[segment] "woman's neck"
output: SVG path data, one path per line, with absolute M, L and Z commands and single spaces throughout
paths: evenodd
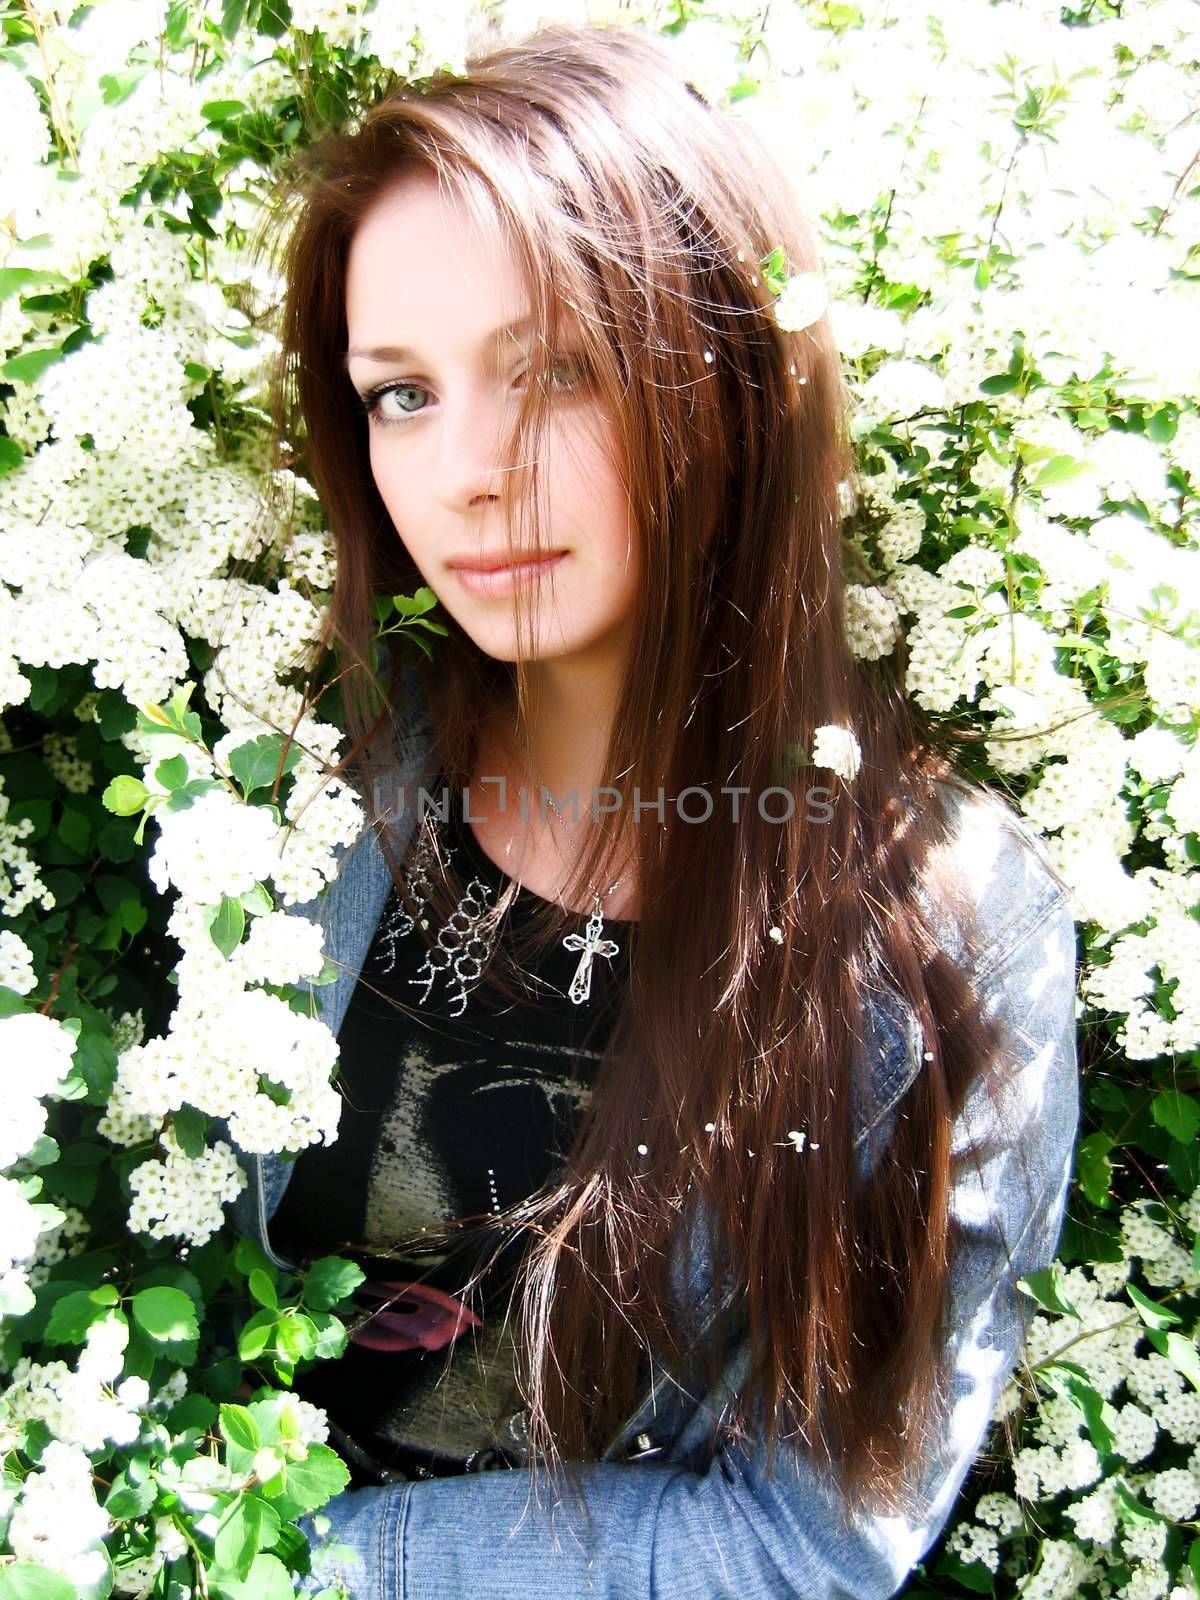
M 597 714 L 596 685 L 565 674 L 534 673 L 528 729 L 523 736 L 516 726 L 515 692 L 486 714 L 479 734 L 470 789 L 470 817 L 478 843 L 496 864 L 536 893 L 561 902 L 572 872 L 593 838 L 592 809 L 601 784 L 609 723 Z M 618 887 L 604 897 L 602 908 L 609 917 L 636 918 L 636 886 L 627 851 L 598 888 L 602 891 L 618 879 Z M 591 910 L 577 894 L 572 909 Z

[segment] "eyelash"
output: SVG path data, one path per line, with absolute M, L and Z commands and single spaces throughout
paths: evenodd
M 390 380 L 356 396 L 359 410 L 365 415 L 369 423 L 379 427 L 403 426 L 422 415 L 426 407 L 402 417 L 384 417 L 380 410 L 380 402 L 385 395 L 397 390 L 413 389 L 428 394 L 428 390 L 425 385 L 409 380 Z M 568 368 L 579 380 L 568 387 L 581 387 L 586 375 L 585 365 L 581 357 L 564 357 L 553 364 L 554 368 Z

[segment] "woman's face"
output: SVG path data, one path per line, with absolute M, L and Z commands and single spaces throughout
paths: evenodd
M 369 407 L 370 469 L 395 529 L 428 586 L 482 651 L 499 660 L 516 660 L 518 637 L 512 615 L 512 576 L 475 578 L 455 567 L 458 562 L 508 562 L 505 503 L 529 492 L 529 470 L 500 457 L 503 434 L 515 418 L 534 339 L 531 329 L 504 329 L 531 309 L 516 264 L 499 235 L 481 236 L 466 209 L 422 174 L 383 196 L 365 216 L 352 242 L 346 271 L 347 374 Z M 626 647 L 640 568 L 611 419 L 570 356 L 577 346 L 574 320 L 563 323 L 542 458 L 543 549 L 566 554 L 542 564 L 521 591 L 533 613 L 533 660 L 572 658 L 595 665 L 620 658 Z

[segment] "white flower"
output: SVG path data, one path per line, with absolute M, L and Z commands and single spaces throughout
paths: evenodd
M 7 987 L 22 995 L 30 993 L 36 985 L 32 952 L 16 934 L 6 930 L 0 932 L 0 987 Z
M 1154 1418 L 1139 1406 L 1131 1403 L 1120 1408 L 1113 1429 L 1114 1451 L 1127 1462 L 1134 1463 L 1144 1459 L 1153 1450 L 1158 1434 L 1158 1425 Z
M 11 1268 L 32 1258 L 39 1233 L 46 1224 L 43 1217 L 29 1200 L 22 1194 L 19 1183 L 0 1174 L 0 1274 L 6 1274 Z
M 8 1540 L 16 1557 L 62 1572 L 79 1590 L 87 1587 L 103 1573 L 107 1565 L 101 1542 L 110 1519 L 95 1500 L 90 1459 L 82 1448 L 53 1439 L 43 1451 L 39 1467 L 26 1478 L 8 1530 Z
M 861 764 L 861 749 L 855 736 L 849 729 L 836 725 L 824 725 L 815 729 L 812 757 L 813 763 L 818 766 L 830 768 L 846 781 L 850 781 L 856 776 Z
M 29 1151 L 46 1126 L 46 1110 L 40 1103 L 41 1097 L 53 1094 L 69 1074 L 76 1045 L 74 1038 L 61 1024 L 39 1013 L 25 1012 L 0 1019 L 0 1083 L 4 1088 L 0 1101 L 0 1168 L 8 1167 Z
M 218 1141 L 195 1160 L 180 1153 L 168 1133 L 168 1152 L 164 1160 L 145 1161 L 131 1172 L 129 1181 L 135 1197 L 129 1216 L 130 1230 L 147 1232 L 154 1238 L 180 1237 L 197 1246 L 205 1244 L 224 1222 L 224 1204 L 236 1198 L 246 1184 L 246 1176 L 227 1142 Z
M 277 985 L 295 984 L 302 979 L 316 977 L 323 965 L 323 933 L 319 924 L 307 918 L 284 912 L 272 912 L 254 918 L 247 938 L 237 952 L 240 969 L 248 983 L 262 981 Z
M 238 896 L 251 890 L 256 882 L 269 877 L 278 859 L 278 828 L 266 807 L 243 803 L 223 788 L 206 792 L 185 809 L 174 811 L 163 808 L 154 815 L 161 831 L 148 864 L 150 875 L 162 894 L 171 885 L 196 901 L 213 905 L 224 896 Z
M 1170 1468 L 1153 1476 L 1147 1486 L 1147 1493 L 1154 1507 L 1161 1515 L 1180 1522 L 1193 1518 L 1200 1503 L 1200 1486 L 1194 1473 L 1184 1468 Z
M 781 328 L 790 332 L 802 331 L 818 321 L 829 307 L 829 293 L 823 278 L 815 272 L 801 272 L 790 277 L 776 301 L 775 308 L 776 318 Z

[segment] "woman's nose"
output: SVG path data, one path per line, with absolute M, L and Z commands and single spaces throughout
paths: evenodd
M 447 509 L 467 509 L 481 499 L 498 499 L 514 492 L 519 474 L 509 455 L 516 453 L 510 436 L 517 416 L 515 403 L 504 404 L 486 393 L 445 405 L 435 465 L 434 494 Z

